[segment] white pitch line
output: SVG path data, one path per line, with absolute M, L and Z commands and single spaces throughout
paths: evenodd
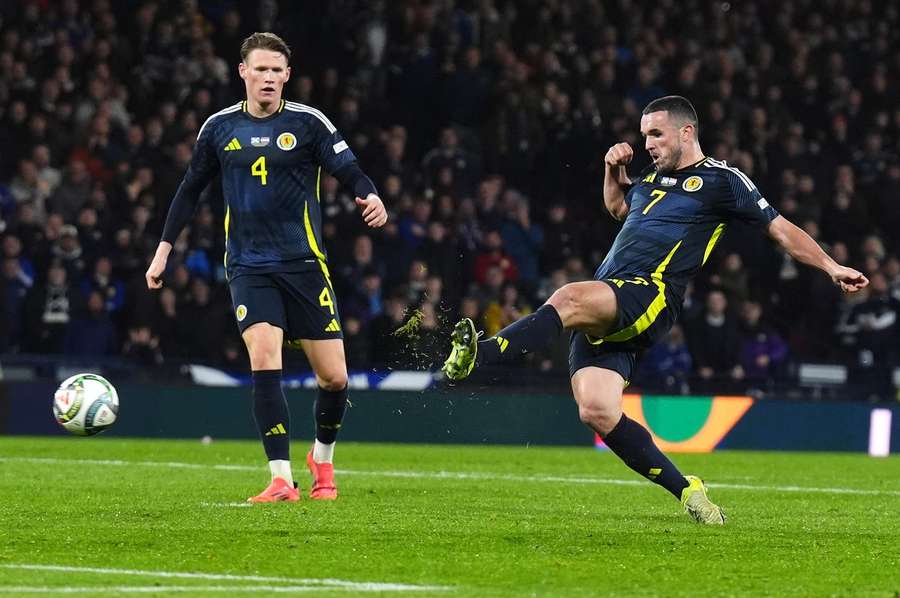
M 432 586 L 379 582 L 357 582 L 328 578 L 292 578 L 272 576 L 240 575 L 197 572 L 184 572 L 162 571 L 56 565 L 23 564 L 0 564 L 0 568 L 18 570 L 28 570 L 73 573 L 92 573 L 108 575 L 125 575 L 185 579 L 201 579 L 205 580 L 274 583 L 290 584 L 297 586 L 309 586 L 319 589 L 347 589 L 370 592 L 399 591 L 435 591 L 453 589 L 448 586 Z
M 116 586 L 74 587 L 26 586 L 0 586 L 0 595 L 5 594 L 21 595 L 26 594 L 116 594 L 139 593 L 174 593 L 197 592 L 224 593 L 233 594 L 243 592 L 298 593 L 316 591 L 341 591 L 341 588 L 316 586 L 242 586 L 238 585 L 230 586 L 153 586 Z
M 201 502 L 200 506 L 206 507 L 227 508 L 248 508 L 253 507 L 253 504 L 246 502 Z
M 337 469 L 336 473 L 342 475 L 355 475 L 363 477 L 386 477 L 393 478 L 504 481 L 532 483 L 562 483 L 596 485 L 626 485 L 639 486 L 646 485 L 646 481 L 634 479 L 629 480 L 595 477 L 502 474 L 485 472 L 368 471 Z M 0 462 L 16 462 L 56 464 L 135 466 L 206 470 L 249 471 L 259 472 L 264 470 L 262 466 L 208 464 L 173 462 L 75 459 L 16 457 L 0 457 Z M 707 483 L 710 488 L 796 493 L 814 493 L 879 496 L 900 496 L 900 490 L 884 490 L 837 487 L 820 487 L 764 485 L 721 483 Z

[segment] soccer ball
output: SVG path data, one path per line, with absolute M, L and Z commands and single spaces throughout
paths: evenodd
M 117 418 L 119 403 L 116 389 L 104 377 L 91 373 L 81 373 L 70 377 L 62 382 L 55 393 L 53 403 L 53 413 L 57 422 L 70 433 L 81 436 L 89 436 L 97 434 L 112 426 Z

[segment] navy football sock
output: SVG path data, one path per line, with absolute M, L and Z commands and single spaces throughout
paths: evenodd
M 512 361 L 523 354 L 546 348 L 556 340 L 563 329 L 560 317 L 555 307 L 549 304 L 545 304 L 536 311 L 514 322 L 500 331 L 494 337 L 478 342 L 478 350 L 476 358 L 476 365 L 507 362 Z
M 341 390 L 337 391 L 330 391 L 319 387 L 319 392 L 314 404 L 314 414 L 316 425 L 316 439 L 322 444 L 333 444 L 341 427 L 348 400 L 348 385 Z
M 254 415 L 260 434 L 266 454 L 269 460 L 289 460 L 289 423 L 290 417 L 288 405 L 281 384 L 282 370 L 259 370 L 252 373 L 253 383 Z
M 649 480 L 664 487 L 680 500 L 682 490 L 688 486 L 688 482 L 673 463 L 660 451 L 645 428 L 623 414 L 619 422 L 603 439 L 607 446 L 632 469 Z

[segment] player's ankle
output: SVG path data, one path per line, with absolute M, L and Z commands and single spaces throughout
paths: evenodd
M 278 478 L 284 479 L 289 485 L 293 485 L 293 481 L 290 460 L 271 460 L 269 463 L 270 471 L 273 479 Z
M 323 443 L 316 438 L 313 449 L 313 460 L 317 463 L 333 463 L 333 458 L 335 442 L 327 443 Z

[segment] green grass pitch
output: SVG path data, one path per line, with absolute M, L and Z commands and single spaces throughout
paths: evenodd
M 712 499 L 725 507 L 730 519 L 724 528 L 701 527 L 691 522 L 669 494 L 628 471 L 613 455 L 583 448 L 339 444 L 336 452 L 340 498 L 336 503 L 312 502 L 245 507 L 241 502 L 266 484 L 268 476 L 258 443 L 61 438 L 3 437 L 0 448 L 0 595 L 100 595 L 257 596 L 264 594 L 464 596 L 900 596 L 900 458 L 873 459 L 860 455 L 731 452 L 673 456 L 678 466 L 709 481 Z M 300 444 L 295 444 L 295 473 L 307 490 L 309 485 Z

